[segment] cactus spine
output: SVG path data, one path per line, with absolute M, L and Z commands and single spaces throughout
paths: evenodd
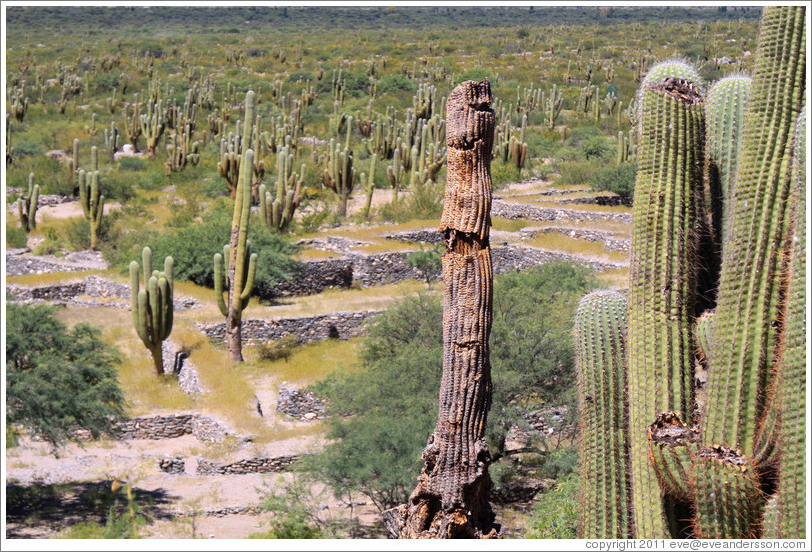
M 662 82 L 642 85 L 638 153 L 638 168 L 634 199 L 629 308 L 629 416 L 631 447 L 632 498 L 637 538 L 666 538 L 670 535 L 665 510 L 657 479 L 648 457 L 647 429 L 657 415 L 666 411 L 678 411 L 686 421 L 692 417 L 693 343 L 693 320 L 697 288 L 696 259 L 704 214 L 703 182 L 704 170 L 704 116 L 702 99 L 692 84 L 681 79 L 670 78 Z
M 90 246 L 94 251 L 97 247 L 99 230 L 103 216 L 105 198 L 100 192 L 99 175 L 99 171 L 95 170 L 88 172 L 80 169 L 78 177 L 80 201 L 85 218 L 89 221 L 90 227 Z
M 18 207 L 21 226 L 26 233 L 31 231 L 36 228 L 36 216 L 40 187 L 38 184 L 34 184 L 34 174 L 30 172 L 29 176 L 27 189 L 26 193 L 18 197 Z
M 255 93 L 250 90 L 246 93 L 245 108 L 245 125 L 242 137 L 242 147 L 243 151 L 238 183 L 235 192 L 235 200 L 230 239 L 227 253 L 229 259 L 227 280 L 223 280 L 223 257 L 218 261 L 218 253 L 214 258 L 215 271 L 219 269 L 220 277 L 215 273 L 215 294 L 218 299 L 218 304 L 226 317 L 226 325 L 225 334 L 229 357 L 234 362 L 243 362 L 241 331 L 242 313 L 248 303 L 253 286 L 256 269 L 257 255 L 250 253 L 247 238 L 250 215 L 252 167 L 254 162 L 254 151 L 248 147 L 252 136 L 252 125 L 255 115 Z M 228 298 L 226 305 L 223 301 L 224 284 L 228 286 Z
M 173 278 L 174 262 L 171 256 L 165 258 L 163 273 L 152 269 L 152 253 L 149 247 L 143 247 L 142 256 L 145 289 L 139 291 L 140 283 L 140 268 L 137 261 L 132 261 L 129 268 L 131 283 L 131 307 L 134 326 L 139 337 L 152 355 L 156 375 L 161 377 L 164 373 L 162 342 L 171 334 L 173 322 Z
M 628 474 L 628 438 L 626 427 L 628 412 L 626 396 L 626 363 L 625 340 L 627 325 L 627 302 L 624 296 L 614 291 L 596 291 L 582 298 L 575 316 L 575 339 L 581 434 L 579 444 L 581 455 L 581 475 L 578 507 L 579 515 L 579 538 L 631 538 L 631 518 L 628 506 L 630 486 Z

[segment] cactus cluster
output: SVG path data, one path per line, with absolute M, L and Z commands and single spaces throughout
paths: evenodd
M 610 402 L 595 406 L 595 392 L 581 396 L 581 414 L 592 416 L 596 407 L 607 420 L 621 408 L 628 419 L 628 450 L 631 480 L 631 537 L 644 538 L 691 536 L 702 538 L 803 538 L 805 534 L 805 288 L 805 120 L 801 111 L 804 96 L 805 8 L 771 6 L 764 9 L 750 95 L 744 110 L 738 165 L 729 186 L 725 232 L 716 296 L 707 291 L 717 286 L 702 272 L 715 264 L 701 255 L 715 250 L 701 244 L 711 233 L 704 194 L 709 169 L 703 149 L 714 147 L 705 135 L 707 105 L 700 89 L 685 78 L 667 74 L 663 79 L 645 77 L 638 99 L 638 171 L 634 202 L 626 365 L 612 368 L 615 379 L 627 378 L 626 398 L 618 391 Z M 583 495 L 588 496 L 596 461 L 617 456 L 612 448 L 596 449 L 593 422 L 585 420 L 582 453 L 587 475 Z M 584 506 L 579 515 L 582 536 L 616 536 L 599 531 L 607 512 Z M 585 329 L 584 314 L 576 320 L 578 336 L 599 335 L 589 343 L 607 342 L 616 330 L 597 318 Z M 579 382 L 596 379 L 592 356 L 578 352 Z M 625 424 L 603 421 L 604 438 Z
M 94 250 L 97 248 L 99 231 L 104 214 L 104 204 L 105 198 L 101 193 L 99 179 L 99 169 L 87 172 L 80 170 L 77 178 L 79 190 L 80 203 L 82 207 L 84 216 L 88 220 L 90 227 L 90 247 Z
M 23 194 L 19 196 L 17 201 L 21 226 L 25 232 L 29 232 L 36 228 L 36 217 L 40 188 L 39 184 L 34 184 L 34 173 L 29 173 L 27 191 Z
M 150 247 L 144 247 L 142 253 L 144 288 L 140 290 L 140 268 L 137 261 L 132 261 L 129 268 L 131 283 L 131 307 L 133 323 L 137 334 L 152 355 L 156 376 L 164 376 L 163 350 L 162 343 L 170 335 L 173 324 L 173 306 L 174 262 L 172 257 L 165 257 L 164 270 L 160 272 L 152 269 L 152 253 Z

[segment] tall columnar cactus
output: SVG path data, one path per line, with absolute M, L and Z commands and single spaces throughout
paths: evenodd
M 681 280 L 667 283 L 645 273 L 643 261 L 661 259 L 672 273 L 693 270 L 689 246 L 674 248 L 673 238 L 688 231 L 663 231 L 658 223 L 669 197 L 677 197 L 681 206 L 691 201 L 678 185 L 662 191 L 661 202 L 635 200 L 629 319 L 629 420 L 635 538 L 667 534 L 665 521 L 656 501 L 662 496 L 682 499 L 691 535 L 701 538 L 803 537 L 805 533 L 805 291 L 805 190 L 799 158 L 790 170 L 790 140 L 805 92 L 805 10 L 801 7 L 769 6 L 763 12 L 750 98 L 746 109 L 742 143 L 724 247 L 717 305 L 709 326 L 705 314 L 696 322 L 697 359 L 708 375 L 705 387 L 697 376 L 693 390 L 700 412 L 691 412 L 681 389 L 693 379 L 675 371 L 672 378 L 661 378 L 662 366 L 685 364 L 681 356 L 694 345 L 677 343 L 674 337 L 681 337 L 683 313 L 693 294 L 688 288 L 678 294 L 672 293 Z M 651 297 L 650 311 L 668 310 L 668 321 L 647 320 L 654 333 L 641 340 L 638 296 Z M 659 399 L 644 438 L 638 429 L 647 397 Z M 650 171 L 649 140 L 640 144 L 638 186 Z M 661 127 L 670 139 L 682 134 L 692 119 L 687 116 Z M 641 241 L 659 240 L 653 256 L 641 258 L 638 253 L 639 234 L 650 234 Z M 644 139 L 651 84 L 642 95 L 642 135 Z M 641 473 L 650 462 L 659 485 L 650 484 Z M 805 150 L 805 138 L 798 129 L 795 139 L 796 152 Z M 690 158 L 683 154 L 674 158 L 688 163 L 679 174 L 690 174 Z M 671 211 L 674 221 L 685 221 L 687 216 Z M 707 388 L 707 403 L 703 408 L 700 388 Z M 691 104 L 691 95 L 682 93 L 680 99 Z
M 259 186 L 260 217 L 267 229 L 284 232 L 290 223 L 300 200 L 302 182 L 306 168 L 303 163 L 299 173 L 293 172 L 293 154 L 288 152 L 290 147 L 286 146 L 277 152 L 277 177 L 274 196 L 269 192 L 264 184 Z
M 704 164 L 704 113 L 701 96 L 691 82 L 670 77 L 662 83 L 647 83 L 642 86 L 638 151 L 638 171 L 635 186 L 630 273 L 629 321 L 629 421 L 634 517 L 637 538 L 667 538 L 670 534 L 667 517 L 670 506 L 664 504 L 657 479 L 647 453 L 647 429 L 657 415 L 667 411 L 678 411 L 686 421 L 692 417 L 693 343 L 693 321 L 697 289 L 697 257 L 705 214 L 703 190 Z
M 804 98 L 805 24 L 803 7 L 767 7 L 763 13 L 750 96 L 745 114 L 744 129 L 735 182 L 735 196 L 730 209 L 730 221 L 724 247 L 711 351 L 708 408 L 703 429 L 703 444 L 707 446 L 724 445 L 750 455 L 755 447 L 757 423 L 764 413 L 766 391 L 769 385 L 770 367 L 778 343 L 780 282 L 776 277 L 782 267 L 781 254 L 787 230 L 786 208 L 790 185 L 790 146 L 793 128 Z
M 142 251 L 144 282 L 144 289 L 140 290 L 140 268 L 137 261 L 132 261 L 129 268 L 131 283 L 131 307 L 133 323 L 139 337 L 152 355 L 156 376 L 164 375 L 163 351 L 162 342 L 169 337 L 173 324 L 173 306 L 174 262 L 171 256 L 165 258 L 163 271 L 152 270 L 152 253 L 150 247 L 144 247 Z
M 384 521 L 391 535 L 402 538 L 429 538 L 494 537 L 497 532 L 488 498 L 491 482 L 488 472 L 490 456 L 485 439 L 485 427 L 492 394 L 488 342 L 492 318 L 492 268 L 489 244 L 491 193 L 490 162 L 494 128 L 494 115 L 490 107 L 492 100 L 489 82 L 464 81 L 448 95 L 447 106 L 448 173 L 441 227 L 447 249 L 442 259 L 444 290 L 443 311 L 443 372 L 440 387 L 440 409 L 437 424 L 422 455 L 425 465 L 408 503 L 384 512 Z
M 29 176 L 27 189 L 26 193 L 19 196 L 17 201 L 21 226 L 25 232 L 29 232 L 36 228 L 36 216 L 40 187 L 38 184 L 34 184 L 34 174 L 30 172 Z
M 710 89 L 707 96 L 706 107 L 708 146 L 708 156 L 711 169 L 710 179 L 718 180 L 718 186 L 711 184 L 711 194 L 719 194 L 718 198 L 710 197 L 714 212 L 714 231 L 719 237 L 720 244 L 723 239 L 726 207 L 730 205 L 734 196 L 733 183 L 742 137 L 742 129 L 745 108 L 749 96 L 751 81 L 749 77 L 741 75 L 731 75 L 715 83 Z
M 631 538 L 631 517 L 628 505 L 630 498 L 630 483 L 628 473 L 628 437 L 626 429 L 628 412 L 626 393 L 626 359 L 627 301 L 622 294 L 612 291 L 596 291 L 581 299 L 575 318 L 575 345 L 581 431 L 579 445 L 581 461 L 578 509 L 580 538 Z
M 118 150 L 119 142 L 119 132 L 116 126 L 115 121 L 111 121 L 109 131 L 106 127 L 104 130 L 104 144 L 106 149 L 110 152 L 110 156 L 113 157 Z
M 806 264 L 805 260 L 806 248 L 806 112 L 804 108 L 798 119 L 795 131 L 792 177 L 793 181 L 792 208 L 793 237 L 791 241 L 789 275 L 786 304 L 783 313 L 785 332 L 777 360 L 779 377 L 776 388 L 778 394 L 776 407 L 780 413 L 782 433 L 780 441 L 779 481 L 776 498 L 778 513 L 777 526 L 765 525 L 765 538 L 802 539 L 806 534 L 806 423 L 806 338 Z
M 324 186 L 333 190 L 337 195 L 339 200 L 338 213 L 341 217 L 346 216 L 347 210 L 347 202 L 354 188 L 356 177 L 355 170 L 353 166 L 353 151 L 347 148 L 341 149 L 336 143 L 335 139 L 331 139 L 329 151 L 328 166 L 323 172 L 323 182 Z
M 521 170 L 525 164 L 527 154 L 528 146 L 525 140 L 526 134 L 527 115 L 525 114 L 522 118 L 522 123 L 520 129 L 520 135 L 518 139 L 514 136 L 511 136 L 509 146 L 511 159 L 515 167 Z
M 248 247 L 247 238 L 250 217 L 252 168 L 254 160 L 254 151 L 248 147 L 252 134 L 252 123 L 254 119 L 255 93 L 250 90 L 246 93 L 245 108 L 245 124 L 243 135 L 241 168 L 235 195 L 234 208 L 228 252 L 228 265 L 227 280 L 215 276 L 215 291 L 221 310 L 226 317 L 225 336 L 229 356 L 232 361 L 239 362 L 243 361 L 241 332 L 242 322 L 242 314 L 250 298 L 256 270 L 256 254 L 250 254 Z M 219 269 L 222 277 L 223 271 L 223 258 L 218 262 L 218 254 L 214 258 L 215 271 Z M 228 296 L 227 301 L 224 305 L 222 297 L 224 284 L 228 285 Z
M 367 181 L 366 176 L 363 172 L 360 179 L 364 187 L 366 194 L 366 200 L 363 213 L 364 219 L 369 219 L 373 195 L 375 188 L 375 171 L 377 156 L 373 155 L 370 162 L 370 174 Z
M 138 94 L 134 94 L 134 101 L 126 107 L 124 120 L 125 122 L 125 132 L 129 141 L 132 145 L 135 152 L 139 151 L 137 142 L 142 132 L 140 119 L 141 115 L 141 104 L 138 98 Z
M 104 203 L 105 199 L 100 190 L 99 177 L 99 171 L 95 170 L 88 172 L 80 170 L 78 176 L 80 203 L 82 207 L 85 218 L 89 221 L 90 227 L 90 245 L 93 250 L 97 249 L 98 239 L 98 235 L 104 213 Z
M 632 125 L 638 125 L 639 117 L 639 111 L 642 106 L 642 94 L 646 84 L 662 82 L 668 78 L 679 78 L 694 83 L 700 94 L 704 94 L 704 84 L 696 68 L 686 60 L 680 59 L 669 59 L 656 64 L 649 69 L 642 78 L 641 84 L 633 106 L 630 102 L 629 115 Z
M 154 102 L 151 98 L 147 103 L 145 113 L 141 114 L 139 120 L 142 133 L 147 143 L 147 148 L 148 154 L 151 158 L 155 158 L 155 149 L 160 139 L 164 132 L 166 125 L 163 106 L 161 100 Z

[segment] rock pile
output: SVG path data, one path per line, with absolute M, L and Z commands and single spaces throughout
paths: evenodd
M 598 220 L 619 222 L 631 225 L 631 213 L 607 213 L 532 206 L 532 205 L 508 203 L 495 199 L 492 204 L 491 216 L 506 218 L 511 220 L 522 218 L 544 221 L 558 222 L 565 221 L 593 221 Z
M 199 475 L 234 475 L 254 473 L 280 473 L 288 470 L 289 466 L 299 459 L 299 455 L 286 455 L 274 458 L 266 457 L 256 457 L 237 461 L 230 463 L 220 463 L 199 458 L 197 460 L 197 466 L 196 473 Z
M 325 401 L 309 391 L 303 390 L 296 386 L 283 381 L 279 387 L 278 393 L 277 406 L 276 410 L 287 417 L 302 421 L 310 421 L 320 419 L 324 417 L 325 407 Z
M 179 456 L 163 458 L 159 461 L 159 467 L 162 471 L 172 475 L 185 475 L 185 461 Z

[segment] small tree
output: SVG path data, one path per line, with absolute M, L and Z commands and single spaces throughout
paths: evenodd
M 421 272 L 427 284 L 429 284 L 432 278 L 440 272 L 441 268 L 441 245 L 436 245 L 429 249 L 425 249 L 421 243 L 419 250 L 406 255 L 405 260 L 408 265 L 413 267 Z
M 117 379 L 118 352 L 101 339 L 99 330 L 86 324 L 78 324 L 71 331 L 55 317 L 55 307 L 47 305 L 30 306 L 12 303 L 6 305 L 6 425 L 21 425 L 51 444 L 55 449 L 69 437 L 70 432 L 79 428 L 87 429 L 96 437 L 111 430 L 115 422 L 123 417 L 124 394 Z

